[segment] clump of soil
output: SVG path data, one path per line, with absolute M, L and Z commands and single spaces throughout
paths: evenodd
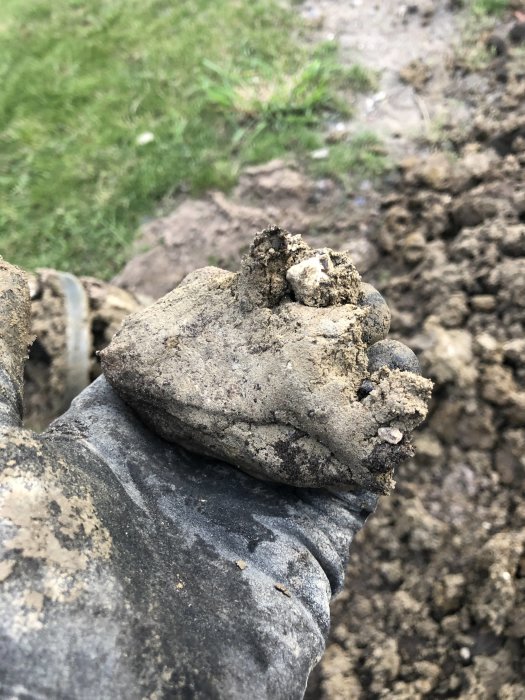
M 436 387 L 427 423 L 417 436 L 417 458 L 399 467 L 396 496 L 384 500 L 359 537 L 351 553 L 346 591 L 333 606 L 334 626 L 325 657 L 311 679 L 309 698 L 445 698 L 517 700 L 525 697 L 525 353 L 525 72 L 517 60 L 505 64 L 505 81 L 501 82 L 501 63 L 493 75 L 487 74 L 488 88 L 467 139 L 452 137 L 454 153 L 440 153 L 402 163 L 400 188 L 382 200 L 384 223 L 376 238 L 382 264 L 370 273 L 392 308 L 392 330 L 397 337 L 419 351 L 423 372 L 434 380 Z
M 27 317 L 29 310 L 29 296 L 25 276 L 21 270 L 7 263 L 0 256 L 0 302 L 4 324 L 0 341 L 0 356 L 2 360 L 2 370 L 0 374 L 0 414 L 3 425 L 18 425 L 21 411 L 23 390 L 23 364 L 30 338 Z
M 424 418 L 432 384 L 408 368 L 413 356 L 406 347 L 386 341 L 391 315 L 377 291 L 363 283 L 348 254 L 326 249 L 311 249 L 301 238 L 274 227 L 257 234 L 238 274 L 209 266 L 189 274 L 177 288 L 150 307 L 126 320 L 108 347 L 101 353 L 103 372 L 122 398 L 161 436 L 198 453 L 218 457 L 258 477 L 298 486 L 316 487 L 365 488 L 377 493 L 389 493 L 394 465 L 411 454 L 410 433 Z

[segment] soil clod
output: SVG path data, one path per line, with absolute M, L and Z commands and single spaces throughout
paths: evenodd
M 390 491 L 394 464 L 410 452 L 409 434 L 425 418 L 431 383 L 419 376 L 416 356 L 399 342 L 380 340 L 387 335 L 390 317 L 385 302 L 376 290 L 363 283 L 348 254 L 309 247 L 300 237 L 273 226 L 257 234 L 238 274 L 210 267 L 189 274 L 180 286 L 147 309 L 127 320 L 108 348 L 101 353 L 103 372 L 123 399 L 161 436 L 196 452 L 220 458 L 260 478 L 308 487 L 335 486 L 342 488 L 364 487 L 381 494 Z M 367 380 L 377 388 L 365 397 L 362 387 Z M 378 434 L 378 427 L 390 430 L 388 440 Z

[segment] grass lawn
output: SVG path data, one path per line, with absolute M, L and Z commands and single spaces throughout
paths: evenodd
M 471 0 L 471 5 L 475 13 L 479 15 L 495 15 L 502 13 L 508 9 L 510 5 L 510 0 Z
M 51 266 L 108 278 L 123 265 L 141 218 L 153 214 L 159 201 L 182 188 L 195 193 L 209 187 L 229 188 L 243 164 L 263 161 L 290 151 L 300 156 L 323 145 L 322 126 L 328 113 L 343 114 L 348 109 L 341 97 L 346 88 L 368 89 L 370 77 L 357 66 L 344 71 L 338 64 L 334 45 L 306 48 L 296 15 L 270 0 L 0 0 L 0 254 L 25 268 Z M 367 166 L 367 159 L 339 157 L 331 159 L 332 169 Z

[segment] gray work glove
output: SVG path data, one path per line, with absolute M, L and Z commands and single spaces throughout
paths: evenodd
M 74 400 L 70 410 L 41 435 L 20 428 L 23 362 L 28 340 L 29 299 L 22 272 L 0 261 L 0 468 L 0 695 L 7 698 L 121 699 L 158 698 L 302 698 L 310 670 L 320 658 L 329 626 L 329 599 L 341 589 L 350 542 L 376 504 L 376 496 L 366 492 L 338 494 L 324 490 L 300 489 L 259 481 L 223 463 L 196 456 L 162 440 L 145 428 L 101 377 Z

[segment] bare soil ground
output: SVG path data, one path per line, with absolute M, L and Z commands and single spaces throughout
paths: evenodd
M 335 623 L 327 652 L 310 683 L 310 698 L 447 698 L 516 700 L 525 697 L 525 513 L 525 342 L 524 338 L 525 230 L 525 84 L 522 61 L 497 62 L 489 68 L 487 93 L 479 96 L 479 107 L 466 141 L 456 141 L 454 157 L 440 152 L 423 159 L 411 159 L 402 165 L 402 183 L 382 200 L 382 227 L 376 240 L 380 258 L 370 273 L 394 310 L 393 332 L 419 353 L 425 374 L 433 378 L 436 385 L 431 415 L 416 442 L 417 458 L 399 468 L 397 495 L 384 500 L 351 553 L 346 591 L 333 607 Z
M 452 11 L 449 0 L 422 0 L 410 3 L 402 3 L 395 0 L 351 0 L 345 3 L 338 0 L 306 0 L 299 6 L 302 16 L 314 26 L 316 39 L 335 39 L 341 48 L 342 59 L 349 64 L 356 61 L 378 74 L 378 84 L 374 95 L 362 95 L 355 105 L 355 115 L 345 126 L 351 133 L 368 129 L 379 135 L 386 144 L 391 156 L 401 156 L 421 148 L 421 139 L 430 136 L 437 125 L 465 119 L 471 108 L 461 97 L 449 70 L 456 46 L 461 43 L 461 28 L 465 21 L 463 14 Z

